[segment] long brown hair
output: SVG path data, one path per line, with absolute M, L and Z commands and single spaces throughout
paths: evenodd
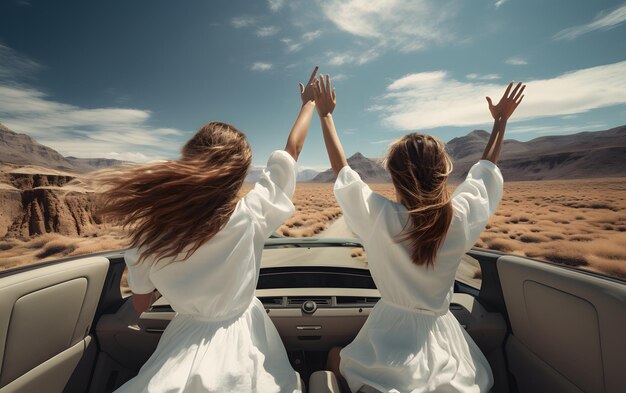
M 445 149 L 445 145 L 439 140 L 429 135 L 415 133 L 411 133 L 391 144 L 385 162 L 386 166 L 390 173 L 399 200 L 406 208 L 410 216 L 406 226 L 399 236 L 397 241 L 409 241 L 412 261 L 418 265 L 433 266 L 439 248 L 446 236 L 453 214 L 449 192 L 446 185 L 448 176 L 452 170 L 452 163 Z
M 100 215 L 105 219 L 131 230 L 131 247 L 143 247 L 139 261 L 143 261 L 150 254 L 156 262 L 162 258 L 177 257 L 186 247 L 191 246 L 186 252 L 185 259 L 192 255 L 201 245 L 213 237 L 225 226 L 236 206 L 237 195 L 243 183 L 252 159 L 252 153 L 245 135 L 230 124 L 212 122 L 203 126 L 183 147 L 181 159 L 127 168 L 101 176 L 98 182 L 105 190 L 100 196 Z

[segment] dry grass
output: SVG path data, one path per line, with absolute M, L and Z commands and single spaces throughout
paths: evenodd
M 476 246 L 551 261 L 603 273 L 626 279 L 626 178 L 524 182 L 506 182 L 504 197 L 496 213 L 491 219 Z M 0 269 L 64 257 L 126 247 L 125 234 L 117 228 L 101 226 L 88 235 L 73 238 L 56 234 L 47 234 L 31 239 L 0 239 Z M 278 229 L 279 233 L 291 237 L 316 236 L 341 214 L 330 184 L 299 184 L 293 200 L 297 212 Z M 391 184 L 374 184 L 371 188 L 387 197 L 394 198 L 394 192 Z M 363 258 L 359 251 L 355 249 L 354 258 Z
M 519 182 L 505 183 L 505 192 L 504 197 L 496 213 L 491 219 L 477 244 L 481 247 L 503 251 L 578 267 L 611 275 L 626 279 L 626 186 L 626 179 L 622 178 L 609 179 Z
M 107 226 L 102 226 L 98 230 L 80 237 L 71 237 L 53 233 L 48 233 L 29 239 L 19 239 L 11 238 L 0 241 L 0 270 L 73 256 L 83 255 L 110 250 L 122 249 L 127 247 L 127 239 L 125 233 L 118 228 Z

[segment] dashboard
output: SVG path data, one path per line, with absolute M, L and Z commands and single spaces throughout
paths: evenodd
M 260 273 L 256 294 L 276 327 L 285 345 L 288 350 L 323 351 L 335 346 L 346 346 L 356 335 L 368 317 L 372 309 L 381 298 L 368 269 L 322 266 L 263 267 Z M 496 333 L 503 334 L 505 330 L 505 323 L 499 314 L 489 313 L 471 294 L 455 293 L 450 309 L 462 326 L 481 341 Z M 155 302 L 151 308 L 140 316 L 140 325 L 148 332 L 161 333 L 175 314 L 165 299 L 161 298 Z

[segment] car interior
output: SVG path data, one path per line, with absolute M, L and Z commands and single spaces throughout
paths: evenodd
M 450 310 L 480 348 L 490 363 L 494 377 L 493 393 L 536 392 L 623 392 L 626 385 L 626 339 L 626 284 L 619 280 L 542 261 L 473 248 L 468 254 L 480 264 L 482 283 L 479 289 L 460 281 L 456 281 Z M 144 313 L 137 315 L 129 296 L 123 296 L 120 285 L 125 266 L 122 250 L 27 266 L 0 273 L 0 392 L 99 393 L 111 392 L 135 375 L 154 350 L 164 330 L 176 314 L 162 296 Z M 303 389 L 308 392 L 342 392 L 335 376 L 325 369 L 329 348 L 348 345 L 355 336 L 380 297 L 367 268 L 334 264 L 308 264 L 304 258 L 295 266 L 262 266 L 256 293 L 281 336 L 293 367 L 302 377 Z M 269 239 L 265 248 L 305 248 L 314 252 L 340 247 L 352 249 L 359 245 L 356 239 Z M 370 393 L 378 391 L 364 385 L 359 392 Z

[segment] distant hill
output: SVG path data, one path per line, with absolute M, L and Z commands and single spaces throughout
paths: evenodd
M 319 173 L 320 172 L 312 169 L 302 169 L 304 170 L 300 170 L 297 176 L 297 181 L 300 182 L 307 182 L 311 180 L 316 177 Z
M 589 178 L 626 176 L 626 126 L 621 126 L 605 131 L 583 132 L 575 134 L 539 137 L 526 142 L 509 139 L 505 140 L 498 165 L 507 181 Z M 472 165 L 479 161 L 491 134 L 483 130 L 474 130 L 464 136 L 452 139 L 445 145 L 454 163 L 454 169 L 450 177 L 451 183 L 458 183 L 464 179 Z M 390 182 L 389 174 L 380 164 L 380 159 L 366 158 L 360 152 L 347 159 L 350 166 L 358 172 L 364 180 L 374 183 Z M 336 179 L 330 168 L 314 178 L 311 182 L 332 182 Z
M 25 134 L 20 134 L 15 132 L 0 123 L 0 162 L 21 165 L 34 165 L 58 170 L 82 173 L 113 166 L 119 165 L 124 163 L 124 161 L 102 158 L 96 158 L 90 159 L 63 156 L 55 150 L 39 143 L 29 136 Z
M 503 173 L 505 180 L 542 180 L 626 176 L 626 126 L 620 126 L 606 131 L 584 132 L 567 135 L 558 135 L 541 137 L 525 142 L 509 139 L 505 140 L 503 150 L 498 164 Z M 17 133 L 0 124 L 0 163 L 37 166 L 63 171 L 82 173 L 126 163 L 115 159 L 65 157 L 53 149 L 39 143 L 28 135 Z M 479 160 L 489 138 L 489 133 L 483 130 L 475 130 L 466 135 L 450 140 L 446 145 L 455 165 L 449 181 L 458 182 L 464 179 L 470 167 Z M 348 159 L 350 166 L 358 172 L 365 181 L 376 183 L 390 182 L 390 176 L 377 159 L 368 158 L 357 152 Z M 299 172 L 297 181 L 326 182 L 333 182 L 335 177 L 331 169 L 318 173 L 313 170 L 306 169 Z M 255 182 L 260 174 L 261 168 L 252 167 L 245 181 Z
M 303 169 L 298 171 L 297 178 L 297 182 L 305 182 L 309 181 L 319 174 L 319 172 L 312 169 Z M 245 182 L 249 183 L 253 183 L 257 182 L 262 172 L 263 168 L 251 166 L 245 179 Z
M 539 137 L 526 142 L 511 140 L 505 140 L 498 164 L 505 179 L 510 181 L 588 178 L 622 176 L 626 175 L 626 126 L 621 126 L 606 131 L 584 132 L 574 134 Z M 464 136 L 450 140 L 446 146 L 454 162 L 454 170 L 451 176 L 451 182 L 458 182 L 464 179 L 471 166 L 481 158 L 485 146 L 490 134 L 482 130 L 475 130 Z
M 358 173 L 364 181 L 374 183 L 386 183 L 391 181 L 390 175 L 388 173 L 381 164 L 379 160 L 365 157 L 361 153 L 357 152 L 347 160 L 350 167 Z M 335 176 L 332 169 L 329 169 L 320 173 L 310 181 L 318 183 L 334 182 Z

